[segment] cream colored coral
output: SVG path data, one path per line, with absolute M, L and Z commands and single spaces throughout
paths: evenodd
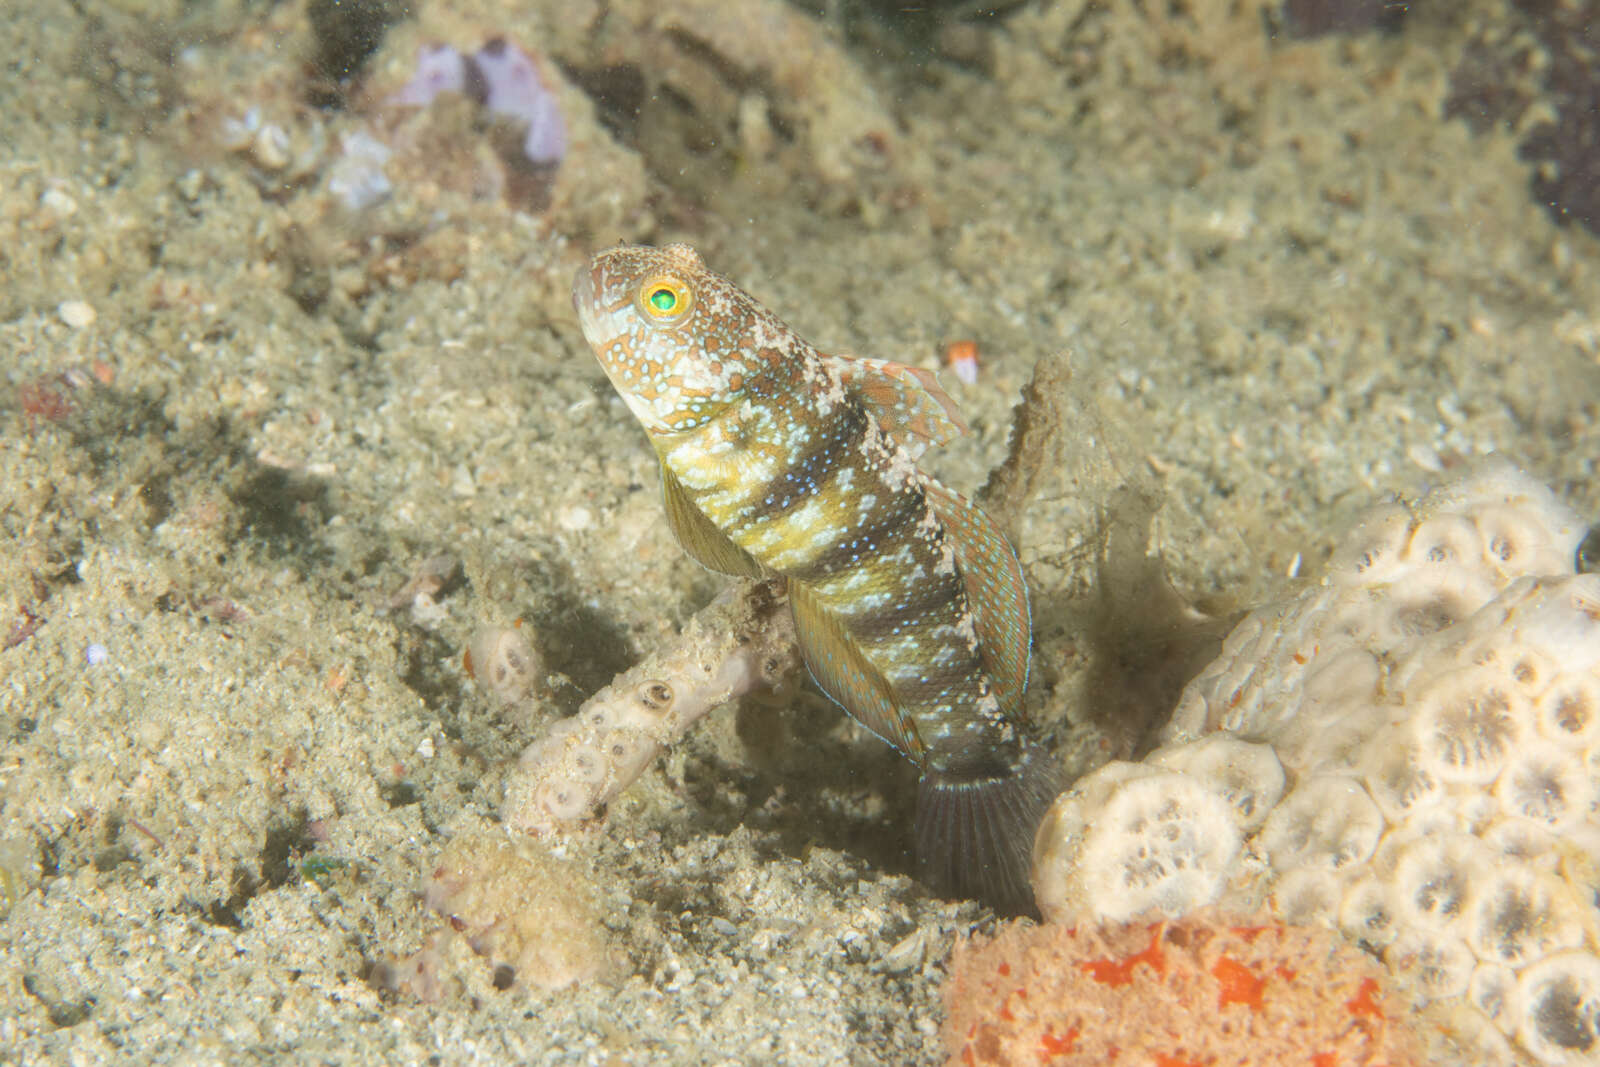
M 1113 761 L 1086 777 L 1052 806 L 1036 834 L 1034 878 L 1037 903 L 1048 919 L 1071 922 L 1080 911 L 1108 921 L 1124 921 L 1143 914 L 1181 915 L 1215 900 L 1238 852 L 1240 837 L 1235 811 L 1219 786 L 1194 775 L 1166 772 L 1137 764 Z
M 1274 738 L 1310 704 L 1314 714 L 1331 722 L 1342 708 L 1373 696 L 1383 680 L 1378 662 L 1411 653 L 1415 645 L 1466 620 L 1518 578 L 1572 574 L 1575 550 L 1585 530 L 1581 521 L 1542 486 L 1506 463 L 1496 463 L 1464 481 L 1440 488 L 1411 505 L 1386 505 L 1371 512 L 1335 551 L 1322 586 L 1294 599 L 1253 611 L 1226 640 L 1221 656 L 1189 685 L 1164 734 L 1169 743 L 1189 740 L 1223 729 L 1249 740 Z
M 1044 822 L 1035 856 L 1039 906 L 1053 919 L 1127 918 L 1140 905 L 1170 916 L 1211 900 L 1239 909 L 1267 901 L 1284 921 L 1332 926 L 1380 957 L 1414 1002 L 1440 1018 L 1456 1043 L 1446 1057 L 1480 1063 L 1600 1064 L 1600 619 L 1600 575 L 1576 573 L 1575 554 L 1585 528 L 1551 493 L 1508 465 L 1499 464 L 1410 504 L 1388 504 L 1369 513 L 1334 552 L 1324 581 L 1298 597 L 1254 611 L 1237 626 L 1217 660 L 1188 686 L 1156 753 L 1062 797 Z M 1116 855 L 1128 869 L 1162 856 L 1146 843 L 1152 832 L 1191 859 L 1184 894 L 1111 893 L 1090 861 Z M 1228 789 L 1212 752 L 1275 756 L 1288 791 Z M 1121 793 L 1158 779 L 1167 799 L 1135 805 Z M 1248 821 L 1223 798 L 1250 795 Z
M 743 585 L 721 596 L 692 620 L 679 642 L 625 672 L 524 751 L 507 785 L 500 814 L 509 828 L 533 834 L 548 834 L 574 828 L 597 815 L 700 717 L 740 695 L 777 684 L 797 666 L 789 612 L 768 585 Z

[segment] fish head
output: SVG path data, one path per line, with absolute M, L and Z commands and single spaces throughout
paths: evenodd
M 622 246 L 599 253 L 575 277 L 573 299 L 585 337 L 616 390 L 642 424 L 653 434 L 683 432 L 701 426 L 744 398 L 749 380 L 761 369 L 761 356 L 752 345 L 758 320 L 771 316 L 735 285 L 706 268 L 697 253 L 684 244 L 660 247 Z

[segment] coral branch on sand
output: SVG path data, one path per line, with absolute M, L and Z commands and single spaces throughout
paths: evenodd
M 744 584 L 726 592 L 692 619 L 678 642 L 623 673 L 523 753 L 507 787 L 501 814 L 508 827 L 542 835 L 573 828 L 592 818 L 642 774 L 652 761 L 710 710 L 749 692 L 777 685 L 794 671 L 798 663 L 789 607 L 773 583 Z

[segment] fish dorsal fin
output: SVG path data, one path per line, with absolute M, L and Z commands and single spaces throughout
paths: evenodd
M 669 526 L 686 553 L 706 568 L 721 573 L 742 577 L 765 577 L 765 571 L 758 562 L 717 527 L 693 502 L 684 487 L 664 461 L 659 463 L 664 507 Z
M 989 517 L 968 500 L 948 488 L 930 481 L 924 487 L 928 504 L 941 523 L 963 577 L 967 599 L 980 645 L 980 657 L 995 687 L 995 694 L 1006 714 L 1020 718 L 1028 672 L 1031 635 L 1031 624 L 1027 590 L 1018 558 L 1003 534 Z
M 800 583 L 791 582 L 788 589 L 801 655 L 817 685 L 864 726 L 919 764 L 923 758 L 923 745 L 910 722 L 899 713 L 889 682 L 878 669 L 863 655 L 857 642 L 851 638 L 837 614 L 829 610 L 813 591 Z
M 928 447 L 941 445 L 969 430 L 954 402 L 940 385 L 934 371 L 890 361 L 844 355 L 824 356 L 841 378 L 846 390 L 860 400 L 879 427 L 909 450 L 915 459 Z

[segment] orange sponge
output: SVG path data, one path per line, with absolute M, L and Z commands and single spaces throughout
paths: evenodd
M 1162 1067 L 1291 1067 L 1399 1067 L 1424 1063 L 1410 1020 L 1384 993 L 1385 974 L 1373 961 L 1326 930 L 1263 921 L 1240 924 L 1205 910 L 1182 920 L 1081 929 L 1016 921 L 991 939 L 973 938 L 956 946 L 943 996 L 947 1017 L 944 1034 L 951 1065 L 1158 1065 Z

